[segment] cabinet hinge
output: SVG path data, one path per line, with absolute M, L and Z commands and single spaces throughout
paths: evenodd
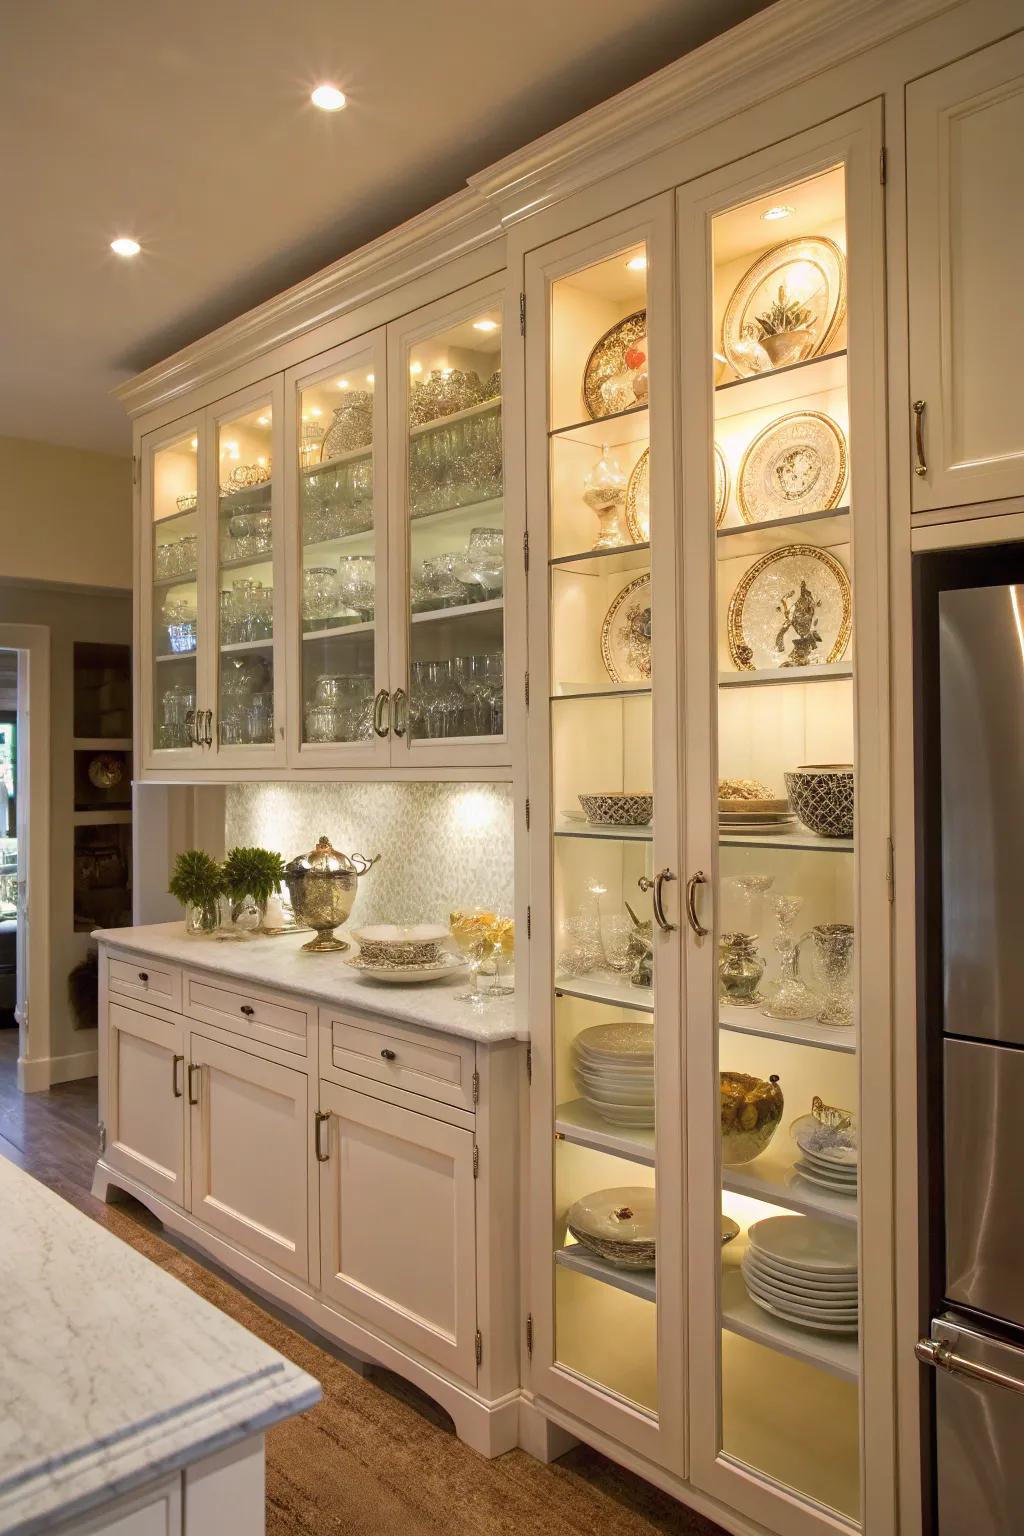
M 533 1348 L 533 1322 L 532 1313 L 528 1313 L 526 1319 L 526 1343 L 528 1355 L 532 1358 Z
M 474 1071 L 472 1079 L 472 1101 L 474 1104 L 479 1102 L 480 1090 L 480 1076 L 479 1071 Z
M 132 455 L 132 482 L 133 486 L 138 486 L 140 479 L 140 461 L 138 456 Z
M 100 1155 L 105 1152 L 107 1144 L 107 1133 L 105 1123 L 101 1120 L 98 1124 L 98 1148 Z
M 473 1153 L 473 1175 L 474 1179 L 478 1179 L 479 1175 L 479 1160 L 480 1162 L 479 1146 L 474 1142 Z
M 524 698 L 527 710 L 530 704 L 530 675 L 528 670 L 524 674 Z
M 475 1335 L 475 1353 L 476 1363 L 478 1367 L 482 1364 L 483 1352 L 483 1341 L 481 1332 L 478 1328 Z
M 528 831 L 530 827 L 530 800 L 528 796 L 525 802 L 525 823 Z
M 529 532 L 524 530 L 523 539 L 523 550 L 524 570 L 529 571 Z
M 528 1082 L 532 1083 L 532 1045 L 528 1044 L 526 1052 L 526 1067 Z
M 879 173 L 880 184 L 885 185 L 887 178 L 887 154 L 886 147 L 882 146 L 880 150 Z
M 519 299 L 520 332 L 521 336 L 525 337 L 526 331 L 526 295 L 524 291 L 521 291 Z
M 887 851 L 886 878 L 888 899 L 890 903 L 894 903 L 895 895 L 894 866 L 894 848 L 892 839 L 890 836 L 887 840 Z
M 527 938 L 529 939 L 532 935 L 532 918 L 531 907 L 528 905 L 526 914 Z

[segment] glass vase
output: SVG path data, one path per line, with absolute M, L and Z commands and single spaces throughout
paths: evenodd
M 203 903 L 187 903 L 185 909 L 185 930 L 187 936 L 208 936 L 217 932 L 220 920 L 218 899 Z

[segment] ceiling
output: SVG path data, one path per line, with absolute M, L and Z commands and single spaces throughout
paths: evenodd
M 467 176 L 659 68 L 766 5 L 767 0 L 521 0 L 497 5 L 474 0 L 305 0 L 301 7 L 281 0 L 54 0 L 32 5 L 6 0 L 0 8 L 0 100 L 7 147 L 0 158 L 5 239 L 0 244 L 0 283 L 5 296 L 4 345 L 0 354 L 0 433 L 113 452 L 128 452 L 131 432 L 111 389 L 125 379 L 460 188 Z M 324 79 L 339 85 L 349 97 L 347 110 L 329 115 L 310 106 L 309 90 Z M 142 255 L 127 261 L 110 253 L 109 240 L 125 233 L 141 241 Z

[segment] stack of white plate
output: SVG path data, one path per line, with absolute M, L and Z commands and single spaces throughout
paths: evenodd
M 856 1231 L 851 1227 L 801 1215 L 781 1215 L 757 1221 L 748 1229 L 748 1247 L 741 1261 L 742 1274 L 751 1299 L 765 1311 L 796 1326 L 835 1335 L 857 1334 L 859 1316 Z
M 786 798 L 736 799 L 725 799 L 719 798 L 719 816 L 720 830 L 725 833 L 755 832 L 759 834 L 780 833 L 792 830 L 797 824 Z
M 589 1027 L 575 1038 L 573 1050 L 573 1071 L 579 1094 L 600 1118 L 613 1125 L 626 1128 L 646 1128 L 654 1125 L 655 1082 L 654 1075 L 654 1027 L 652 1021 L 625 1021 Z
M 792 1122 L 791 1133 L 800 1153 L 794 1164 L 796 1171 L 810 1183 L 843 1195 L 856 1196 L 858 1185 L 858 1165 L 859 1155 L 856 1120 L 850 1115 L 847 1124 L 834 1127 L 826 1125 L 813 1114 L 807 1114 Z

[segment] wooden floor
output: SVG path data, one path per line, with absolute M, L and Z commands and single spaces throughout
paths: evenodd
M 91 1187 L 92 1170 L 97 1154 L 97 1083 L 95 1078 L 59 1085 L 42 1094 L 20 1094 L 17 1083 L 18 1030 L 7 1028 L 0 1030 L 0 1153 L 46 1183 L 69 1183 L 88 1195 Z

